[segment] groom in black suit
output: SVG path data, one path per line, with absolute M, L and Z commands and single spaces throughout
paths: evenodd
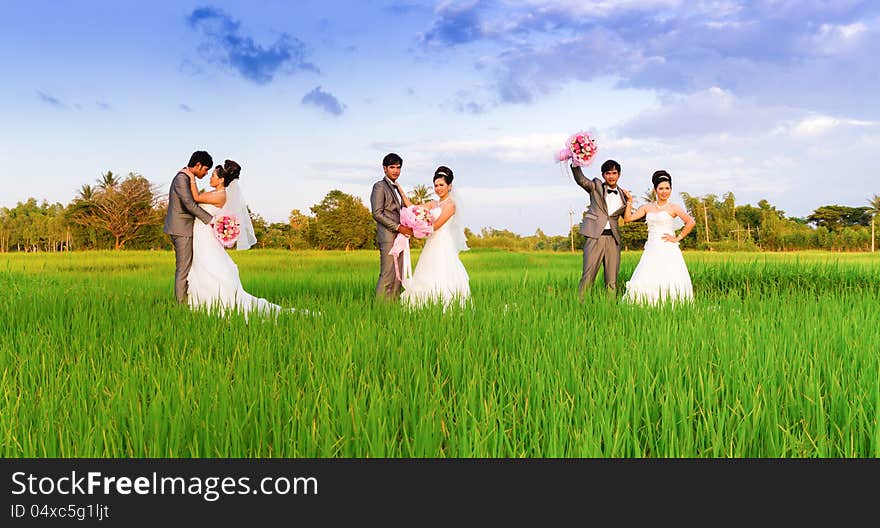
M 386 300 L 395 300 L 401 295 L 401 282 L 397 278 L 395 270 L 394 257 L 389 254 L 397 234 L 401 233 L 407 236 L 412 236 L 413 232 L 411 228 L 400 224 L 400 211 L 404 204 L 396 181 L 400 175 L 402 164 L 402 158 L 395 153 L 389 153 L 383 159 L 383 171 L 385 176 L 374 184 L 370 197 L 372 215 L 377 224 L 377 242 L 380 252 L 380 272 L 376 290 L 377 297 Z M 403 253 L 398 256 L 398 269 L 403 269 Z
M 585 289 L 592 286 L 598 273 L 600 265 L 604 265 L 604 283 L 609 292 L 616 293 L 616 289 L 620 262 L 620 236 L 618 219 L 624 213 L 627 200 L 626 196 L 617 185 L 621 170 L 620 164 L 614 160 L 607 160 L 601 165 L 602 178 L 587 179 L 579 166 L 571 166 L 576 183 L 590 194 L 590 205 L 583 218 L 580 234 L 586 237 L 583 256 L 583 270 L 578 289 L 581 301 L 583 301 Z

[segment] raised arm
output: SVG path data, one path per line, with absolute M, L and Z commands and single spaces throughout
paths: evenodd
M 406 194 L 403 188 L 399 183 L 395 182 L 395 184 L 402 199 L 405 207 L 410 207 L 413 205 L 411 201 L 407 195 Z
M 571 169 L 576 183 L 587 191 L 591 193 L 594 189 L 594 182 L 585 177 L 582 170 L 580 166 L 571 165 Z
M 626 197 L 626 206 L 623 217 L 624 222 L 631 222 L 636 221 L 644 217 L 647 212 L 647 205 L 640 206 L 634 213 L 632 210 L 632 206 L 633 200 L 630 192 L 624 189 L 622 190 Z
M 197 189 L 194 176 L 189 176 L 190 184 L 190 190 L 196 203 L 206 203 L 221 207 L 225 204 L 226 198 L 225 191 L 212 191 L 203 193 L 199 193 L 198 189 Z
M 443 226 L 455 212 L 455 204 L 450 200 L 445 203 L 441 204 L 441 213 L 439 217 L 433 222 L 433 228 L 436 230 Z
M 206 224 L 210 224 L 213 218 L 213 216 L 199 206 L 194 199 L 187 176 L 180 174 L 174 178 L 173 183 L 174 190 L 179 197 L 183 206 L 188 212 L 201 220 Z

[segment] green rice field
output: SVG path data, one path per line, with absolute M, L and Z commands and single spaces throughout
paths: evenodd
M 599 286 L 581 305 L 576 294 L 582 255 L 474 250 L 461 254 L 471 278 L 473 307 L 446 311 L 433 307 L 414 312 L 374 301 L 379 252 L 298 252 L 258 250 L 232 253 L 247 291 L 285 306 L 320 311 L 318 315 L 285 312 L 276 319 L 235 314 L 220 317 L 178 306 L 173 297 L 173 252 L 110 252 L 0 255 L 0 454 L 4 457 L 450 457 L 878 457 L 880 447 L 880 254 L 799 253 L 783 254 L 685 252 L 697 299 L 692 305 L 652 308 L 633 307 L 603 294 Z M 631 275 L 641 253 L 623 254 L 621 284 Z

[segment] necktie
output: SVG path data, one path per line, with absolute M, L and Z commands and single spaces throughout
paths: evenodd
M 399 203 L 401 203 L 400 192 L 398 187 L 396 183 L 389 180 L 387 180 L 387 182 L 391 187 L 393 190 L 393 194 L 395 198 L 395 200 Z
M 618 194 L 618 191 L 615 189 L 609 189 L 605 190 L 610 194 L 611 193 Z

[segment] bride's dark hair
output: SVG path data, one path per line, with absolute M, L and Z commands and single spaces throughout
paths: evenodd
M 658 170 L 653 173 L 652 177 L 652 181 L 655 191 L 660 183 L 664 182 L 664 181 L 669 183 L 670 187 L 672 186 L 672 181 L 671 177 L 667 171 L 663 170 Z
M 453 180 L 453 171 L 449 168 L 445 166 L 439 166 L 435 171 L 432 181 L 434 181 L 439 178 L 443 178 L 447 185 L 451 184 Z
M 239 178 L 241 170 L 241 166 L 235 161 L 227 159 L 224 163 L 224 165 L 219 165 L 216 167 L 218 175 L 224 182 L 224 187 L 228 187 L 231 183 L 233 181 Z

